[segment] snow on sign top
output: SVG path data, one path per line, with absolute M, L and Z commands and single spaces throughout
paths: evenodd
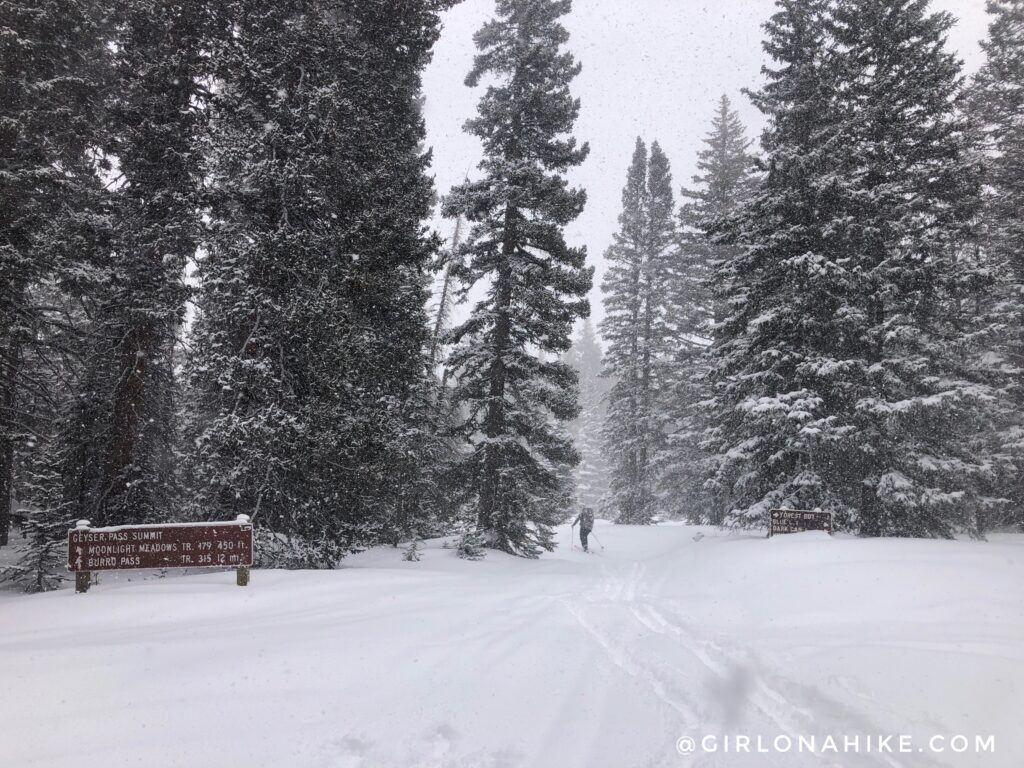
M 770 536 L 778 534 L 792 533 L 808 531 L 824 531 L 832 534 L 832 512 L 779 509 L 775 509 L 771 511 L 770 528 Z
M 87 529 L 92 533 L 103 532 L 117 532 L 125 530 L 160 529 L 173 528 L 202 527 L 236 525 L 250 525 L 249 515 L 239 515 L 235 521 L 169 523 L 165 524 L 145 524 L 121 526 L 91 527 L 87 521 L 78 521 L 76 530 Z
M 159 568 L 208 567 L 251 567 L 253 551 L 253 528 L 247 517 L 242 516 L 235 522 L 124 526 L 101 528 L 89 528 L 86 521 L 81 521 L 77 527 L 68 532 L 68 570 L 75 572 Z

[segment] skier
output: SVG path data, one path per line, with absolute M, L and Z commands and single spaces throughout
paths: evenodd
M 580 539 L 584 552 L 589 552 L 588 545 L 588 537 L 594 526 L 594 517 L 593 510 L 589 507 L 583 507 L 581 511 L 573 522 L 571 527 L 574 528 L 578 523 L 580 526 Z

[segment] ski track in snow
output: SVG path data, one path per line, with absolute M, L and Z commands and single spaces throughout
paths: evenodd
M 853 733 L 878 734 L 900 733 L 900 728 L 887 728 L 873 721 L 867 713 L 836 701 L 819 690 L 788 679 L 776 670 L 767 670 L 762 661 L 754 662 L 750 649 L 735 647 L 727 650 L 719 641 L 701 637 L 679 620 L 671 620 L 653 604 L 637 595 L 651 596 L 650 584 L 644 582 L 648 567 L 643 563 L 634 563 L 627 568 L 606 572 L 599 585 L 585 595 L 585 608 L 563 599 L 563 605 L 584 630 L 595 640 L 615 666 L 648 686 L 656 697 L 681 717 L 680 734 L 699 732 L 702 724 L 707 731 L 708 713 L 689 691 L 701 690 L 701 670 L 684 670 L 657 657 L 645 658 L 640 651 L 629 651 L 628 644 L 615 639 L 615 630 L 603 630 L 593 616 L 616 607 L 626 610 L 634 620 L 654 635 L 667 635 L 675 640 L 679 649 L 697 661 L 707 676 L 727 688 L 737 679 L 750 690 L 744 692 L 747 700 L 773 728 L 773 733 L 787 735 L 795 742 L 800 735 Z M 805 755 L 808 759 L 831 768 L 944 768 L 945 764 L 928 755 L 900 756 L 884 753 L 843 754 L 841 758 L 819 754 Z M 692 766 L 714 766 L 719 764 L 709 755 L 694 755 Z M 665 602 L 676 617 L 684 614 L 684 607 L 671 600 Z M 667 764 L 681 765 L 681 757 Z M 728 767 L 731 758 L 725 758 L 721 764 Z

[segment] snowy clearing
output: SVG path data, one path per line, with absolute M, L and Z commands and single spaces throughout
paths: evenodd
M 592 555 L 568 550 L 568 528 L 560 529 L 561 550 L 535 563 L 490 553 L 484 562 L 466 562 L 430 541 L 419 564 L 403 562 L 399 551 L 381 548 L 352 558 L 334 572 L 255 571 L 250 588 L 237 588 L 229 571 L 140 581 L 138 574 L 106 574 L 87 596 L 66 590 L 35 596 L 0 593 L 0 669 L 5 683 L 0 712 L 5 734 L 2 766 L 155 767 L 442 768 L 732 766 L 846 766 L 1016 768 L 1024 759 L 1020 722 L 1024 685 L 1024 536 L 997 536 L 990 542 L 833 538 L 811 532 L 767 540 L 682 525 L 632 529 L 599 523 L 595 533 L 607 549 Z M 677 754 L 676 739 L 707 734 L 819 736 L 911 734 L 914 753 L 796 754 Z M 995 754 L 917 752 L 931 735 L 995 735 Z

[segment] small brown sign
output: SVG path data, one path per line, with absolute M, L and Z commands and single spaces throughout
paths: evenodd
M 771 520 L 770 535 L 782 534 L 809 531 L 823 531 L 832 534 L 832 512 L 779 509 L 771 510 Z
M 75 572 L 87 572 L 109 570 L 203 567 L 251 567 L 253 554 L 253 531 L 251 523 L 246 520 L 230 523 L 187 523 L 183 524 L 126 526 L 102 528 L 77 527 L 68 532 L 68 570 Z

